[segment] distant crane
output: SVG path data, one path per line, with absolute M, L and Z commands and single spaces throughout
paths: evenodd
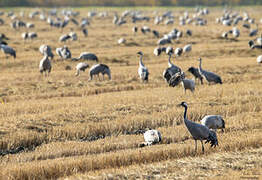
M 16 52 L 12 47 L 2 44 L 0 44 L 0 48 L 2 51 L 6 56 L 7 59 L 9 57 L 6 55 L 10 55 L 13 56 L 14 60 L 16 57 Z
M 201 75 L 202 77 L 203 75 L 204 80 L 205 78 L 208 83 L 215 82 L 213 83 L 218 83 L 222 84 L 222 82 L 221 77 L 214 73 L 209 71 L 203 70 L 201 64 L 202 64 L 202 60 L 201 58 L 197 59 L 199 60 L 199 71 Z
M 83 72 L 90 66 L 88 64 L 84 62 L 81 62 L 77 64 L 76 69 L 76 75 L 75 73 L 76 76 L 80 75 L 80 71 L 84 71 Z
M 89 73 L 89 81 L 92 80 L 94 75 L 97 75 L 100 81 L 99 75 L 100 73 L 103 75 L 103 79 L 104 81 L 104 76 L 106 73 L 110 81 L 111 79 L 111 73 L 110 69 L 107 65 L 103 64 L 97 64 L 95 65 L 94 65 L 90 68 Z
M 93 53 L 87 52 L 83 52 L 83 54 L 82 52 L 78 58 L 72 58 L 73 61 L 77 61 L 81 59 L 82 60 L 90 60 L 98 62 L 98 57 Z
M 41 74 L 44 72 L 46 77 L 47 76 L 48 76 L 51 71 L 52 67 L 51 62 L 48 57 L 49 57 L 46 53 L 40 62 L 39 66 L 39 70 Z
M 140 51 L 136 54 L 140 55 L 139 65 L 138 72 L 140 78 L 143 82 L 145 81 L 147 82 L 148 80 L 149 72 L 145 65 L 144 65 L 142 61 L 143 57 L 143 53 Z
M 160 132 L 157 130 L 147 130 L 144 134 L 144 140 L 145 142 L 141 144 L 140 143 L 140 147 L 148 146 L 153 145 L 162 141 L 162 137 Z

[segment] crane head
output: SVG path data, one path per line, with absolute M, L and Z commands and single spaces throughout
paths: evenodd
M 137 54 L 142 56 L 143 55 L 142 51 L 138 51 L 140 52 L 137 52 Z
M 202 60 L 201 56 L 199 59 L 198 57 L 198 61 L 202 61 Z
M 180 106 L 187 107 L 187 103 L 185 102 L 181 102 L 181 104 L 176 105 L 179 107 Z

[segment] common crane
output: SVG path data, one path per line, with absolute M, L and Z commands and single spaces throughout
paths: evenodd
M 257 57 L 257 63 L 260 63 L 258 64 L 262 63 L 262 55 L 261 55 Z
M 262 49 L 262 45 L 256 44 L 255 44 L 253 40 L 250 40 L 248 43 L 250 48 L 253 49 Z
M 148 81 L 149 72 L 145 65 L 144 65 L 142 61 L 143 57 L 143 53 L 140 51 L 136 54 L 140 55 L 139 65 L 138 72 L 140 78 L 144 83 L 144 81 Z
M 135 34 L 136 34 L 138 30 L 137 26 L 134 26 L 132 29 L 132 30 L 135 36 Z
M 84 62 L 81 62 L 77 64 L 76 69 L 76 75 L 75 73 L 76 76 L 80 75 L 80 71 L 84 71 L 83 72 L 90 66 L 88 64 Z
M 39 48 L 40 53 L 44 55 L 48 55 L 46 56 L 51 57 L 52 60 L 54 56 L 54 53 L 53 55 L 52 50 L 50 46 L 48 45 L 43 44 L 43 46 L 42 44 Z
M 196 123 L 187 119 L 187 112 L 188 106 L 186 102 L 183 102 L 177 106 L 182 106 L 185 108 L 184 113 L 184 123 L 186 127 L 192 136 L 195 141 L 195 152 L 197 152 L 197 140 L 200 140 L 202 145 L 202 151 L 204 154 L 204 149 L 203 140 L 206 140 L 205 144 L 210 142 L 212 148 L 214 146 L 215 148 L 218 144 L 218 140 L 217 139 L 216 132 L 212 131 L 213 130 L 208 129 L 208 127 L 204 125 Z
M 198 68 L 192 67 L 191 67 L 187 70 L 194 76 L 195 80 L 198 79 L 200 80 L 201 84 L 203 84 L 203 78 L 200 73 Z
M 89 36 L 88 35 L 88 29 L 84 28 L 83 27 L 82 31 L 85 37 Z
M 174 53 L 174 49 L 170 46 L 169 45 L 166 49 L 166 53 L 167 55 L 172 54 Z
M 74 58 L 72 59 L 73 61 L 84 60 L 90 60 L 98 62 L 98 57 L 93 53 L 87 52 L 83 52 L 83 54 L 82 52 L 78 58 Z
M 154 37 L 159 38 L 160 36 L 159 32 L 155 30 L 152 30 L 152 32 L 154 36 Z
M 199 71 L 201 75 L 208 83 L 215 82 L 213 83 L 218 83 L 222 84 L 222 82 L 221 77 L 216 74 L 212 72 L 208 71 L 202 69 L 202 60 L 201 58 L 197 59 L 199 60 Z
M 225 122 L 223 118 L 221 117 L 223 116 L 217 115 L 207 115 L 201 120 L 201 124 L 206 126 L 210 129 L 214 129 L 212 130 L 216 131 L 216 129 L 222 129 L 222 133 L 224 130 L 223 130 L 225 127 Z
M 153 53 L 157 56 L 161 55 L 162 49 L 161 47 L 157 47 L 155 48 Z
M 180 68 L 172 63 L 171 61 L 172 53 L 169 53 L 168 64 L 168 68 L 164 70 L 163 75 L 164 78 L 169 85 L 169 86 L 173 86 L 173 87 L 180 83 L 181 79 L 182 80 L 181 78 L 183 78 L 184 74 L 181 69 L 182 68 Z
M 126 43 L 126 39 L 125 38 L 121 38 L 118 40 L 118 44 L 125 44 Z
M 189 52 L 192 50 L 192 45 L 190 44 L 188 44 L 183 47 L 183 51 L 184 53 Z
M 40 62 L 39 66 L 39 70 L 41 74 L 44 72 L 46 77 L 47 74 L 48 76 L 51 71 L 52 67 L 51 62 L 48 57 L 49 57 L 46 53 Z
M 6 55 L 10 55 L 13 56 L 14 60 L 16 57 L 16 52 L 12 47 L 2 44 L 0 44 L 0 48 L 2 51 L 6 56 L 7 59 L 9 57 Z
M 57 56 L 58 54 L 61 58 L 62 59 L 70 59 L 71 57 L 71 53 L 68 47 L 64 45 L 64 46 L 60 48 L 56 48 L 56 49 Z
M 95 65 L 94 65 L 90 68 L 89 73 L 89 81 L 92 80 L 94 75 L 97 75 L 100 81 L 99 75 L 100 73 L 103 75 L 103 79 L 104 81 L 104 76 L 106 73 L 110 81 L 111 79 L 111 73 L 110 69 L 107 65 L 103 64 L 97 64 Z
M 179 48 L 176 48 L 174 53 L 177 57 L 182 55 L 183 51 L 183 49 L 178 47 Z
M 195 84 L 194 80 L 186 78 L 183 77 L 181 82 L 184 89 L 185 94 L 187 89 L 191 91 L 193 93 L 195 90 Z
M 148 146 L 153 145 L 162 141 L 162 137 L 160 132 L 157 130 L 147 130 L 144 134 L 144 140 L 145 142 L 141 144 L 140 143 L 140 147 Z

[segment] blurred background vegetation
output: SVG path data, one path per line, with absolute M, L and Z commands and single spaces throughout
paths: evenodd
M 15 6 L 31 6 L 46 7 L 73 6 L 194 6 L 198 5 L 209 6 L 221 6 L 228 5 L 232 6 L 241 5 L 260 5 L 262 4 L 262 0 L 0 0 L 0 7 Z

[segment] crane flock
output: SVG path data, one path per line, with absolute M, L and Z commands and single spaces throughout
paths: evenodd
M 185 55 L 185 58 L 191 59 L 191 53 L 195 51 L 194 43 L 188 41 L 179 47 L 174 48 L 172 45 L 178 45 L 185 38 L 189 38 L 195 35 L 192 30 L 188 29 L 184 31 L 175 28 L 166 33 L 157 30 L 145 25 L 139 26 L 137 25 L 132 27 L 132 31 L 134 40 L 140 34 L 145 38 L 153 39 L 153 43 L 158 46 L 153 49 L 154 58 L 161 59 L 163 55 L 168 57 L 167 67 L 162 74 L 163 78 L 168 85 L 174 87 L 181 84 L 185 92 L 189 89 L 193 94 L 196 90 L 198 85 L 196 82 L 199 78 L 200 84 L 204 86 L 204 80 L 209 84 L 222 84 L 222 78 L 217 73 L 206 70 L 202 68 L 202 57 L 198 58 L 199 64 L 198 68 L 191 66 L 186 70 L 193 75 L 194 79 L 189 79 L 183 69 L 172 62 L 172 58 L 178 60 Z M 89 72 L 89 81 L 93 80 L 96 75 L 100 81 L 100 73 L 105 80 L 104 75 L 108 75 L 108 80 L 112 80 L 111 68 L 107 65 L 99 62 L 102 60 L 95 53 L 83 51 L 78 57 L 73 58 L 68 46 L 70 46 L 72 41 L 80 42 L 80 37 L 75 32 L 71 31 L 72 32 L 63 34 L 58 38 L 58 42 L 65 44 L 55 49 L 56 54 L 63 60 L 70 60 L 73 62 L 86 60 L 95 63 L 91 66 L 85 62 L 80 62 L 75 66 L 76 70 L 75 76 L 79 76 L 81 71 L 83 72 L 90 67 Z M 195 152 L 197 152 L 197 141 L 200 140 L 202 147 L 202 152 L 204 152 L 204 146 L 203 141 L 206 140 L 206 143 L 210 143 L 211 147 L 215 147 L 219 144 L 216 133 L 216 129 L 225 129 L 225 122 L 221 115 L 208 115 L 203 118 L 200 123 L 190 121 L 187 117 L 188 104 L 184 101 L 178 105 L 184 107 L 184 125 L 195 141 Z M 78 13 L 69 10 L 63 18 L 56 17 L 58 13 L 50 11 L 50 14 L 55 13 L 51 17 L 43 13 L 35 12 L 30 13 L 29 17 L 33 18 L 39 15 L 40 20 L 46 22 L 50 27 L 60 29 L 62 33 L 71 22 L 81 30 L 83 36 L 88 39 L 90 30 L 92 35 L 92 29 L 88 30 L 86 27 L 90 25 L 92 17 L 96 16 L 96 12 L 88 12 L 88 18 L 82 18 L 81 21 L 77 20 Z M 240 21 L 246 21 L 241 27 L 248 30 L 248 34 L 249 38 L 257 36 L 259 29 L 256 23 L 254 25 L 254 20 L 245 13 L 243 17 L 230 11 L 225 11 L 223 15 L 216 19 L 216 23 L 225 26 L 235 26 L 229 30 L 223 32 L 220 36 L 223 40 L 227 40 L 231 37 L 236 40 L 243 34 L 237 26 Z M 128 23 L 127 17 L 131 16 L 132 23 L 145 22 L 150 22 L 150 18 L 135 11 L 125 11 L 121 16 L 115 12 L 113 16 L 113 26 L 117 28 Z M 191 18 L 187 10 L 183 15 L 179 17 L 179 25 L 184 26 L 188 24 L 192 24 L 196 26 L 207 26 L 207 21 L 204 17 L 210 13 L 205 7 L 204 9 L 198 9 L 196 13 Z M 44 44 L 39 47 L 39 52 L 43 55 L 39 65 L 39 71 L 47 76 L 51 73 L 54 56 L 50 45 Z M 139 55 L 138 72 L 139 79 L 143 82 L 149 82 L 149 74 L 150 60 L 145 59 L 147 67 L 143 62 L 144 54 L 141 50 L 136 54 Z M 145 141 L 141 147 L 156 144 L 162 141 L 162 136 L 160 131 L 152 129 L 145 132 L 144 137 Z M 9 55 L 16 59 L 16 50 L 7 44 L 9 39 L 4 34 L 0 34 L 0 49 L 5 55 L 7 59 Z M 174 18 L 171 11 L 167 11 L 161 16 L 157 15 L 154 19 L 154 25 L 158 25 L 163 24 L 168 27 L 175 23 Z M 25 22 L 21 20 L 15 19 L 11 21 L 10 26 L 17 31 L 21 28 L 33 29 L 35 25 L 29 22 Z M 250 49 L 262 49 L 262 34 L 254 39 L 250 39 L 248 42 Z M 21 34 L 22 39 L 27 40 L 33 40 L 38 38 L 37 32 L 30 32 L 26 31 Z M 127 38 L 119 37 L 116 41 L 119 47 L 127 46 Z M 262 55 L 257 57 L 257 63 L 262 63 Z M 109 16 L 106 12 L 99 15 L 101 18 Z M 5 23 L 1 18 L 0 25 Z M 150 70 L 150 74 L 155 72 Z M 136 48 L 142 48 L 141 46 Z

